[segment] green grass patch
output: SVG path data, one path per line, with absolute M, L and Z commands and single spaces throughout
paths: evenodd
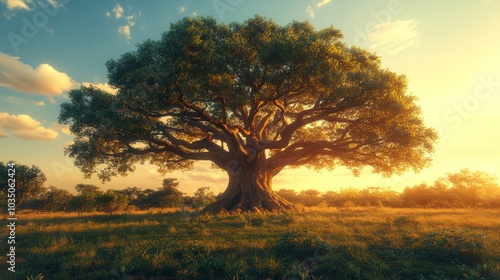
M 50 279 L 324 279 L 500 279 L 500 223 L 497 212 L 490 210 L 459 210 L 455 211 L 403 209 L 388 209 L 373 211 L 369 208 L 356 208 L 344 209 L 327 208 L 297 213 L 250 213 L 211 215 L 199 215 L 193 212 L 182 212 L 131 214 L 115 216 L 97 215 L 82 216 L 59 214 L 50 217 L 33 214 L 19 216 L 16 249 L 16 274 L 8 272 L 4 263 L 0 279 L 23 279 L 41 277 Z

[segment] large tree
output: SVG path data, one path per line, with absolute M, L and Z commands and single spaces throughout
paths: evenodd
M 316 30 L 307 22 L 294 22 L 281 27 L 270 20 L 257 16 L 242 23 L 222 24 L 205 17 L 185 18 L 176 23 L 158 40 L 148 40 L 138 45 L 136 51 L 126 53 L 118 59 L 107 61 L 109 84 L 118 90 L 115 96 L 91 86 L 69 91 L 70 102 L 62 104 L 58 122 L 69 125 L 76 138 L 66 151 L 69 156 L 75 158 L 75 164 L 88 176 L 96 172 L 102 180 L 132 172 L 135 164 L 148 161 L 158 166 L 160 172 L 190 168 L 196 160 L 210 161 L 216 166 L 227 171 L 230 182 L 226 190 L 206 211 L 263 209 L 270 210 L 290 209 L 295 207 L 272 191 L 271 180 L 286 166 L 305 166 L 320 169 L 343 165 L 358 173 L 365 166 L 371 166 L 373 172 L 385 174 L 399 173 L 410 168 L 419 170 L 429 163 L 437 133 L 424 125 L 415 97 L 406 92 L 406 77 L 382 68 L 379 56 L 356 47 L 349 47 L 341 41 L 341 32 L 333 28 Z

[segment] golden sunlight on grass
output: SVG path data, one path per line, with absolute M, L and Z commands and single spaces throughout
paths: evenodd
M 99 214 L 79 216 L 71 213 L 47 214 L 26 213 L 19 215 L 19 236 L 24 241 L 17 254 L 21 265 L 30 259 L 30 266 L 20 265 L 19 275 L 36 275 L 41 272 L 47 279 L 69 279 L 69 275 L 79 278 L 110 279 L 115 275 L 132 276 L 138 279 L 170 277 L 188 279 L 206 279 L 206 275 L 213 275 L 213 279 L 244 277 L 251 279 L 281 279 L 284 275 L 295 276 L 299 270 L 309 275 L 326 279 L 333 275 L 337 279 L 416 279 L 421 275 L 428 279 L 461 279 L 462 275 L 497 277 L 500 273 L 500 210 L 482 209 L 406 209 L 375 207 L 311 207 L 296 213 L 252 213 L 205 215 L 185 211 L 143 212 L 110 216 Z

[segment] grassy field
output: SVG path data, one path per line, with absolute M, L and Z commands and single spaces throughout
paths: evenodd
M 347 209 L 319 208 L 305 210 L 299 213 L 237 214 L 223 214 L 212 216 L 202 216 L 190 211 L 136 213 L 113 216 L 96 214 L 81 216 L 69 213 L 51 214 L 19 214 L 16 231 L 16 273 L 7 272 L 7 264 L 3 261 L 0 279 L 24 279 L 41 274 L 47 279 L 325 279 L 500 279 L 500 210 L 468 209 L 441 210 L 429 209 L 351 208 Z M 2 250 L 7 252 L 6 230 L 2 230 Z

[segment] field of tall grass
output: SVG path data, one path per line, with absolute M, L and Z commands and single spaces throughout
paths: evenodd
M 308 208 L 299 213 L 252 213 L 204 215 L 189 211 L 139 212 L 112 216 L 101 214 L 78 215 L 69 213 L 51 214 L 22 213 L 18 215 L 16 234 L 16 273 L 8 272 L 6 263 L 2 262 L 0 279 L 51 279 L 324 279 L 500 279 L 500 210 L 470 209 L 448 209 L 334 208 Z M 4 256 L 7 252 L 6 230 L 2 230 L 1 249 Z

